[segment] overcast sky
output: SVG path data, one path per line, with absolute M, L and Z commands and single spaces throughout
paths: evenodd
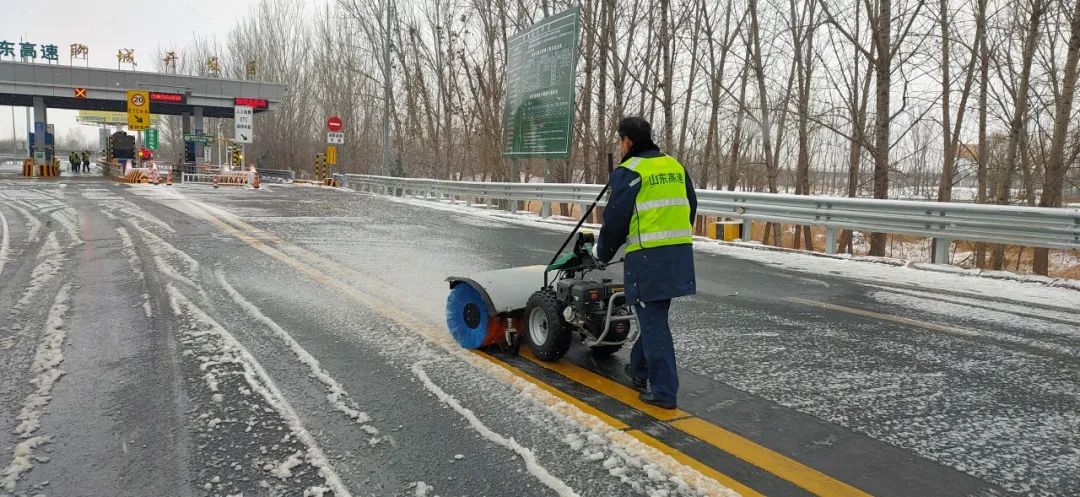
M 181 2 L 116 0 L 5 0 L 0 11 L 0 39 L 16 43 L 21 39 L 38 45 L 51 44 L 58 46 L 60 64 L 69 64 L 70 43 L 80 43 L 89 47 L 89 66 L 116 68 L 116 53 L 119 48 L 134 48 L 138 70 L 153 71 L 155 66 L 151 57 L 157 47 L 178 49 L 189 43 L 196 35 L 214 36 L 223 41 L 231 27 L 254 7 L 258 0 L 185 0 Z M 48 114 L 49 122 L 55 125 L 57 139 L 67 135 L 69 129 L 79 129 L 84 136 L 96 140 L 97 132 L 93 127 L 75 124 L 76 111 L 50 110 Z M 12 107 L 0 106 L 0 139 L 10 139 L 12 135 Z M 17 107 L 14 112 L 15 132 L 21 140 L 26 138 L 25 108 Z M 75 64 L 86 64 L 80 60 Z M 38 63 L 46 62 L 39 58 Z

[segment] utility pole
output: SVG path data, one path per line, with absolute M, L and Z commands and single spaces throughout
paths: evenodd
M 384 97 L 383 130 L 383 138 L 382 149 L 383 161 L 382 170 L 383 174 L 389 176 L 391 171 L 390 164 L 390 148 L 389 144 L 390 136 L 391 89 L 390 52 L 391 35 L 390 30 L 392 4 L 392 0 L 384 0 L 385 14 L 383 55 Z

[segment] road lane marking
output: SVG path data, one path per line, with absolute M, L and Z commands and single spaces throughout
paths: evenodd
M 816 496 L 869 497 L 867 493 L 781 454 L 684 411 L 661 409 L 639 401 L 637 391 L 570 362 L 564 361 L 553 363 L 540 361 L 526 348 L 522 348 L 521 355 L 537 365 L 558 373 L 578 383 L 624 403 L 672 427 L 810 492 Z
M 427 326 L 404 314 L 390 311 L 377 298 L 341 282 L 285 253 L 271 244 L 286 244 L 281 238 L 254 227 L 238 219 L 226 221 L 199 204 L 194 204 L 205 214 L 210 222 L 262 252 L 285 263 L 316 281 L 338 289 L 345 294 L 430 338 Z M 630 435 L 648 446 L 684 465 L 746 496 L 757 497 L 761 494 L 673 447 L 667 445 L 586 403 L 541 381 L 495 358 L 474 351 L 474 354 L 500 366 L 511 374 L 538 387 L 548 393 L 599 419 L 617 431 Z M 661 421 L 696 419 L 689 413 L 679 410 L 665 410 L 644 403 L 637 399 L 638 392 L 607 378 L 568 362 L 545 363 L 536 359 L 526 347 L 521 354 L 533 362 L 603 394 Z M 732 434 L 743 443 L 757 447 L 757 449 L 731 448 L 710 440 L 702 440 L 710 445 L 737 456 L 736 452 L 745 453 L 754 450 L 770 453 L 769 457 L 761 456 L 753 459 L 767 466 L 777 461 L 784 461 L 784 467 L 777 468 L 757 466 L 762 469 L 807 490 L 823 485 L 829 486 L 830 491 L 814 494 L 827 495 L 869 497 L 869 495 L 766 448 Z M 304 252 L 304 258 L 326 260 L 320 256 Z M 786 470 L 793 467 L 806 468 L 803 472 Z M 672 424 L 679 431 L 698 437 Z M 710 436 L 703 431 L 700 436 Z M 434 339 L 437 344 L 445 341 Z M 846 488 L 855 491 L 845 493 Z
M 835 479 L 821 472 L 762 446 L 700 418 L 688 418 L 672 422 L 671 426 L 680 430 L 796 485 L 816 495 L 838 497 L 868 497 L 868 494 L 850 485 Z
M 793 297 L 789 297 L 785 299 L 793 302 L 880 320 L 892 322 L 916 328 L 957 336 L 975 338 L 981 341 L 992 341 L 1023 348 L 1035 354 L 1043 355 L 1048 353 L 1057 356 L 1064 356 L 1070 358 L 1080 357 L 1080 353 L 1071 348 L 1054 343 L 1012 335 L 1002 332 L 986 331 L 978 332 L 950 326 L 932 323 L 855 308 Z
M 744 497 L 764 497 L 764 495 L 748 487 L 740 482 L 693 458 L 669 446 L 649 435 L 637 429 L 632 429 L 625 432 L 639 441 L 692 468 L 730 488 Z
M 668 410 L 647 404 L 638 399 L 639 392 L 568 361 L 548 362 L 539 360 L 528 347 L 523 347 L 520 352 L 521 356 L 546 369 L 553 371 L 574 381 L 604 394 L 654 418 L 663 421 L 669 421 L 679 418 L 690 416 L 690 413 L 677 409 Z
M 525 380 L 583 411 L 602 420 L 616 429 L 621 430 L 628 430 L 630 426 L 583 401 L 546 383 L 539 379 L 505 362 L 491 356 L 484 352 L 473 350 L 474 354 L 492 363 L 505 369 L 515 375 Z
M 983 335 L 968 330 L 896 316 L 828 303 L 794 297 L 787 297 L 785 300 L 806 305 L 818 307 L 881 320 L 893 322 L 923 329 L 960 336 L 971 337 L 984 337 Z

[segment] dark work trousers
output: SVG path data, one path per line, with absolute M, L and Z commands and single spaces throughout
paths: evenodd
M 632 348 L 630 355 L 631 373 L 638 378 L 647 378 L 649 391 L 661 402 L 675 404 L 679 383 L 676 366 L 676 361 L 671 332 L 669 327 L 668 316 L 671 299 L 634 304 L 640 328 L 640 336 Z

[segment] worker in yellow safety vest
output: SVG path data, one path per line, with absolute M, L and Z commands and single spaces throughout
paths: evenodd
M 592 247 L 594 257 L 606 264 L 625 243 L 624 282 L 627 302 L 633 305 L 641 330 L 640 337 L 633 347 L 625 371 L 634 386 L 642 391 L 640 400 L 663 408 L 674 409 L 679 385 L 673 341 L 667 318 L 672 298 L 695 294 L 696 290 L 692 242 L 692 229 L 697 203 L 690 175 L 676 159 L 664 154 L 653 141 L 650 123 L 639 117 L 626 117 L 619 122 L 618 129 L 622 162 L 610 175 L 611 194 L 603 214 L 603 223 L 597 243 Z

